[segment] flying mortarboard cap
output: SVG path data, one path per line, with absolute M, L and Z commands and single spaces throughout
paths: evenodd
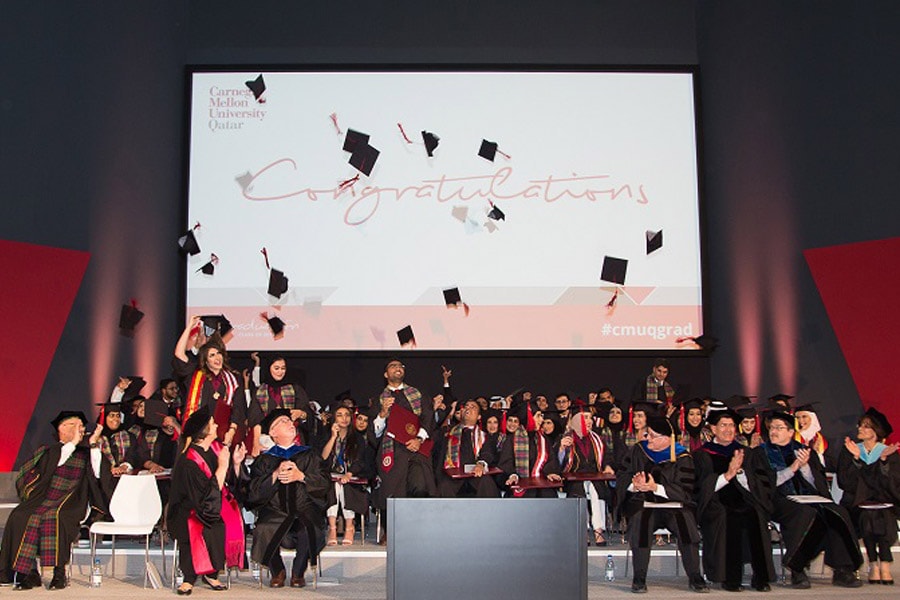
M 491 202 L 491 209 L 488 213 L 488 218 L 496 221 L 503 220 L 505 221 L 505 213 L 501 209 Z
M 427 154 L 429 157 L 433 157 L 433 153 L 439 144 L 439 137 L 432 133 L 423 130 L 421 133 L 426 149 Z
M 212 276 L 214 274 L 215 268 L 218 263 L 219 259 L 215 254 L 211 254 L 209 262 L 206 263 L 197 270 L 197 272 L 201 272 L 206 275 Z
M 123 304 L 120 311 L 119 328 L 124 332 L 129 333 L 133 333 L 135 328 L 144 316 L 144 313 L 141 311 L 133 304 Z
M 663 230 L 656 231 L 646 230 L 646 254 L 648 255 L 662 247 L 663 243 Z
M 457 306 L 461 302 L 461 298 L 459 290 L 457 287 L 449 289 L 443 290 L 443 294 L 445 302 L 447 307 Z
M 272 316 L 267 318 L 267 322 L 272 333 L 275 338 L 277 338 L 284 333 L 285 324 L 283 320 L 277 316 Z
M 401 346 L 404 346 L 408 344 L 415 346 L 415 339 L 411 325 L 408 325 L 396 332 Z
M 246 81 L 245 84 L 251 91 L 257 101 L 260 101 L 260 98 L 265 91 L 266 87 L 262 73 L 258 77 L 253 80 Z
M 493 162 L 495 158 L 498 149 L 498 145 L 496 142 L 492 142 L 485 139 L 483 139 L 478 153 L 479 156 L 489 161 Z
M 233 330 L 233 327 L 229 320 L 222 314 L 218 315 L 212 315 L 202 316 L 201 319 L 206 337 L 210 337 L 217 333 L 223 337 Z
M 625 259 L 608 256 L 605 256 L 603 262 L 601 273 L 601 280 L 620 285 L 624 285 L 628 261 Z
M 271 411 L 261 422 L 261 433 L 268 434 L 270 428 L 274 422 L 274 421 L 283 416 L 289 419 L 291 418 L 291 410 L 284 408 L 278 408 Z
M 267 290 L 268 295 L 279 298 L 288 291 L 288 279 L 282 271 L 272 268 L 270 272 Z
M 363 144 L 363 145 L 367 144 L 370 137 L 369 135 L 352 129 L 348 129 L 347 134 L 346 132 L 342 149 L 346 152 L 353 153 L 358 145 Z
M 190 416 L 186 421 L 182 429 L 182 433 L 183 437 L 195 439 L 197 435 L 207 424 L 211 417 L 208 405 L 204 405 L 194 412 Z
M 59 412 L 55 418 L 51 421 L 51 425 L 55 428 L 58 428 L 61 423 L 71 418 L 76 418 L 80 419 L 83 425 L 87 425 L 88 421 L 84 413 L 81 411 L 64 410 Z
M 193 228 L 189 229 L 178 238 L 178 247 L 184 252 L 192 256 L 200 253 L 200 248 L 193 230 L 199 226 L 199 224 Z
M 381 152 L 367 143 L 357 144 L 350 157 L 349 164 L 354 167 L 365 175 L 369 176 Z
M 884 435 L 878 436 L 886 438 L 893 432 L 893 428 L 885 415 L 873 407 L 869 407 L 862 417 L 870 419 L 876 427 L 881 429 L 879 433 Z

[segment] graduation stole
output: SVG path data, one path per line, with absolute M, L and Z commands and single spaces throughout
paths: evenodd
M 528 434 L 521 425 L 513 435 L 513 444 L 515 467 L 515 473 L 521 477 L 528 477 L 529 473 L 529 441 Z
M 394 462 L 394 440 L 386 435 L 384 435 L 381 442 L 382 454 L 382 467 L 385 472 L 389 472 L 393 466 Z M 422 395 L 417 389 L 410 386 L 406 386 L 401 390 L 409 403 L 413 413 L 421 419 L 422 405 Z M 394 397 L 393 392 L 386 386 L 380 396 L 380 400 Z
M 604 452 L 602 441 L 599 436 L 594 431 L 590 431 L 583 437 L 587 438 L 596 461 L 598 471 L 603 468 L 602 463 Z M 579 444 L 577 439 L 573 436 L 573 446 L 570 451 L 564 470 L 566 472 L 575 472 L 580 466 L 581 461 L 575 449 L 575 445 Z
M 674 395 L 674 390 L 667 380 L 663 382 L 662 386 L 664 389 L 664 398 L 659 398 L 659 385 L 653 375 L 649 375 L 646 380 L 646 401 L 651 403 L 661 401 L 662 401 L 669 405 Z
M 462 467 L 459 463 L 459 458 L 460 444 L 464 426 L 457 424 L 450 431 L 447 435 L 448 441 L 448 445 L 445 455 L 444 468 L 454 468 L 461 469 Z M 486 438 L 485 432 L 477 425 L 472 428 L 472 436 L 474 452 L 476 459 Z
M 296 395 L 293 385 L 289 384 L 284 384 L 280 389 L 281 405 L 276 407 L 282 408 L 294 409 Z M 270 397 L 269 390 L 270 387 L 267 383 L 259 387 L 256 392 L 256 397 L 262 409 L 263 414 L 268 414 Z
M 203 383 L 207 376 L 203 371 L 198 369 L 193 375 L 189 388 L 186 406 L 183 416 L 183 422 L 186 422 L 189 417 L 200 408 Z M 233 396 L 238 386 L 237 379 L 230 371 L 223 369 L 221 372 L 222 378 L 225 385 L 225 393 L 223 397 L 218 399 L 223 401 L 230 407 L 233 401 Z
M 126 429 L 120 429 L 112 434 L 109 438 L 101 435 L 99 443 L 102 454 L 108 458 L 113 466 L 117 466 L 124 462 L 125 456 L 131 445 L 131 439 Z M 114 456 L 111 442 L 115 441 L 116 453 Z
M 245 536 L 241 511 L 237 502 L 226 484 L 221 491 L 221 515 L 225 525 L 225 549 L 226 567 L 236 566 L 243 567 Z M 192 561 L 196 573 L 201 575 L 215 572 L 211 562 L 207 546 L 202 534 L 204 528 L 202 523 L 196 516 L 196 511 L 192 509 L 188 518 L 188 527 L 191 547 Z M 197 465 L 207 478 L 212 478 L 213 474 L 207 463 L 193 445 L 186 451 L 186 457 Z M 224 447 L 220 442 L 214 441 L 210 448 L 217 454 Z

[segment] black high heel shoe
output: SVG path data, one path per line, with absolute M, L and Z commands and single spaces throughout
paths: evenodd
M 204 574 L 203 581 L 214 591 L 222 591 L 227 590 L 227 586 L 220 583 L 213 583 L 213 581 Z

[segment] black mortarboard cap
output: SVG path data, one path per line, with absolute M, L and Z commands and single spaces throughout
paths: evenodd
M 282 271 L 272 268 L 270 272 L 267 290 L 268 294 L 276 298 L 280 298 L 288 289 L 288 279 Z
M 767 423 L 773 420 L 780 420 L 787 424 L 790 429 L 796 429 L 796 418 L 792 415 L 788 413 L 779 411 L 772 411 L 766 419 Z
M 215 266 L 213 262 L 209 261 L 197 270 L 197 272 L 202 272 L 203 274 L 212 276 L 214 274 Z
M 140 311 L 137 307 L 130 304 L 123 304 L 120 311 L 119 328 L 125 332 L 133 332 L 136 326 L 144 316 L 144 313 Z
M 352 129 L 348 129 L 344 141 L 342 149 L 347 152 L 353 153 L 358 145 L 363 144 L 363 145 L 367 144 L 370 137 L 369 135 Z
M 605 256 L 603 262 L 601 273 L 601 280 L 620 285 L 624 285 L 628 261 L 625 259 L 608 256 Z
M 433 152 L 439 144 L 439 137 L 432 133 L 423 130 L 421 133 L 426 149 L 427 154 L 429 157 L 433 157 Z
M 492 203 L 491 205 L 491 209 L 488 213 L 487 217 L 495 221 L 504 220 L 505 222 L 505 213 L 503 213 L 499 207 Z
M 741 419 L 736 412 L 730 409 L 710 411 L 705 420 L 711 425 L 716 425 L 721 418 L 729 417 L 736 425 L 740 423 Z
M 412 328 L 410 325 L 408 325 L 396 332 L 401 346 L 404 346 L 408 344 L 415 344 L 415 340 Z
M 201 320 L 204 328 L 204 333 L 207 337 L 211 337 L 216 333 L 223 337 L 233 330 L 233 327 L 229 320 L 222 314 L 218 315 L 213 315 L 201 316 Z
M 739 395 L 732 395 L 723 401 L 726 406 L 730 409 L 735 410 L 750 405 L 752 401 L 751 397 L 747 396 Z
M 654 402 L 643 400 L 635 402 L 630 405 L 630 410 L 635 411 L 643 411 L 648 417 L 658 414 L 663 403 L 658 401 Z
M 679 403 L 684 407 L 685 411 L 695 408 L 703 408 L 703 399 L 696 397 L 694 397 Z
M 138 396 L 143 388 L 146 386 L 146 381 L 140 376 L 127 376 L 126 378 L 131 382 L 124 392 L 123 397 L 123 401 L 128 401 Z
M 483 139 L 479 150 L 478 155 L 492 162 L 494 161 L 498 149 L 498 145 L 496 142 L 492 142 L 485 139 Z
M 703 334 L 692 339 L 700 348 L 704 350 L 711 351 L 715 349 L 718 345 L 718 338 L 707 334 Z
M 741 420 L 746 419 L 751 419 L 755 418 L 759 411 L 759 407 L 753 405 L 735 409 L 735 411 Z
M 284 408 L 276 408 L 269 413 L 260 423 L 262 434 L 269 434 L 269 429 L 276 419 L 285 415 L 289 420 L 291 417 L 291 410 Z
M 819 401 L 814 401 L 810 402 L 806 402 L 802 404 L 797 404 L 794 408 L 794 414 L 801 411 L 808 412 L 817 412 L 816 405 L 819 404 Z
M 647 416 L 647 427 L 658 434 L 669 436 L 673 434 L 673 430 L 671 422 L 667 418 L 659 416 Z
M 273 336 L 277 337 L 283 333 L 285 326 L 284 321 L 277 316 L 272 316 L 267 318 L 267 322 L 269 327 L 273 334 Z
M 455 306 L 461 303 L 461 298 L 460 293 L 458 288 L 450 288 L 452 289 L 443 290 L 443 294 L 445 302 L 447 307 Z
M 781 393 L 772 396 L 768 398 L 769 404 L 776 404 L 780 402 L 788 403 L 789 405 L 790 400 L 794 398 L 794 396 Z
M 366 143 L 357 144 L 350 157 L 349 164 L 354 167 L 365 175 L 369 176 L 380 154 L 379 150 Z
M 200 253 L 200 247 L 197 241 L 193 229 L 189 229 L 178 238 L 178 247 L 184 252 L 192 256 Z
M 875 426 L 881 429 L 881 434 L 886 438 L 893 432 L 893 428 L 885 415 L 873 407 L 869 407 L 864 414 L 863 417 L 871 420 Z
M 55 418 L 51 421 L 51 425 L 56 428 L 64 421 L 71 418 L 79 418 L 84 426 L 88 424 L 87 418 L 84 413 L 81 411 L 64 410 L 59 412 Z
M 247 81 L 246 80 L 245 85 L 250 89 L 254 96 L 254 98 L 258 101 L 266 89 L 266 87 L 262 73 L 256 79 Z
M 182 432 L 182 437 L 189 437 L 196 440 L 197 435 L 206 425 L 209 421 L 211 417 L 210 411 L 208 405 L 203 405 L 193 413 L 190 416 L 183 425 Z
M 126 413 L 126 402 L 101 402 L 94 405 L 98 406 L 103 407 L 103 413 L 108 414 L 112 412 Z
M 646 230 L 646 254 L 650 254 L 655 251 L 661 248 L 663 244 L 663 230 L 656 231 Z

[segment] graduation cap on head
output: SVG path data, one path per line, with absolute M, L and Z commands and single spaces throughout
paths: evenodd
M 663 402 L 657 401 L 640 400 L 640 401 L 633 402 L 629 408 L 629 413 L 638 412 L 644 412 L 648 418 L 659 414 L 662 406 L 664 406 Z
M 808 412 L 817 413 L 817 405 L 821 403 L 818 401 L 812 401 L 800 404 L 799 402 L 794 402 L 794 415 L 798 412 Z
M 620 285 L 624 285 L 627 267 L 628 263 L 627 259 L 605 256 L 604 258 L 600 276 L 601 280 Z
M 656 231 L 646 230 L 646 254 L 648 255 L 662 247 L 663 243 L 663 230 Z
M 369 176 L 381 152 L 366 142 L 356 144 L 348 163 L 365 175 Z
M 647 416 L 647 427 L 656 433 L 662 435 L 673 435 L 674 431 L 671 422 L 667 418 L 660 416 Z
M 722 418 L 731 418 L 735 425 L 739 424 L 742 419 L 738 415 L 735 411 L 729 408 L 721 410 L 710 411 L 706 419 L 710 425 L 717 425 Z
M 284 408 L 276 408 L 269 413 L 260 423 L 261 429 L 261 433 L 268 434 L 270 428 L 275 421 L 276 420 L 281 417 L 287 417 L 290 421 L 291 417 L 291 410 Z
M 197 254 L 201 251 L 195 235 L 194 231 L 200 227 L 199 221 L 193 228 L 189 229 L 180 236 L 179 237 L 177 242 L 180 250 L 192 256 Z
M 88 421 L 83 411 L 64 410 L 59 412 L 55 418 L 50 423 L 54 428 L 58 428 L 61 423 L 69 419 L 74 418 L 80 419 L 83 425 L 87 426 Z
M 876 433 L 880 439 L 886 438 L 894 431 L 889 421 L 885 415 L 873 407 L 869 407 L 866 411 L 861 419 L 866 418 L 871 421 L 875 429 L 880 429 L 880 431 L 876 431 Z
M 777 406 L 782 404 L 790 408 L 790 400 L 794 398 L 794 396 L 781 393 L 779 393 L 768 398 L 769 404 Z
M 120 311 L 119 326 L 120 330 L 125 333 L 133 333 L 137 325 L 144 316 L 144 313 L 136 307 L 136 302 L 132 300 L 131 304 L 123 304 Z
M 201 321 L 203 325 L 205 336 L 208 338 L 217 333 L 223 337 L 233 330 L 233 326 L 223 313 L 219 315 L 211 315 L 201 316 Z
M 427 155 L 432 158 L 434 150 L 438 147 L 440 138 L 434 134 L 423 130 L 421 133 L 426 149 Z
M 129 386 L 124 390 L 123 401 L 128 401 L 138 397 L 141 391 L 146 385 L 146 381 L 140 376 L 128 376 L 124 378 L 130 381 Z
M 796 418 L 792 415 L 788 413 L 780 411 L 773 411 L 768 414 L 766 419 L 767 423 L 771 423 L 772 420 L 781 420 L 792 430 L 796 428 Z
M 264 100 L 259 100 L 265 91 L 266 87 L 262 73 L 258 77 L 253 80 L 246 81 L 245 84 L 251 91 L 258 102 L 264 102 Z
M 97 421 L 98 424 L 105 425 L 105 418 L 111 413 L 120 413 L 123 417 L 126 411 L 124 402 L 101 402 L 94 405 L 101 407 L 101 409 Z
M 414 347 L 416 344 L 415 339 L 411 325 L 408 325 L 396 332 L 401 346 L 405 346 L 409 344 Z
M 494 220 L 494 221 L 505 220 L 505 213 L 491 201 L 489 202 L 491 209 L 488 213 L 488 218 Z
M 752 403 L 752 399 L 756 396 L 732 395 L 723 401 L 726 407 L 732 410 L 736 410 L 748 406 Z
M 182 428 L 182 437 L 196 439 L 198 435 L 210 420 L 211 414 L 208 405 L 203 405 L 188 417 Z

